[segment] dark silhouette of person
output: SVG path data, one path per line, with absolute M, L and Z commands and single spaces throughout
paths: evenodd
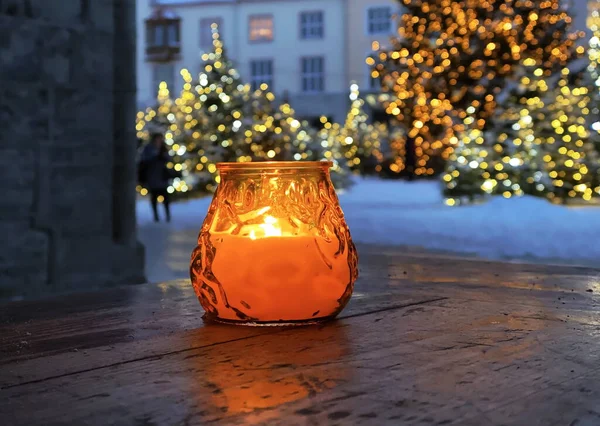
M 159 197 L 162 196 L 167 222 L 170 222 L 170 213 L 169 194 L 167 190 L 169 183 L 169 178 L 167 164 L 170 159 L 167 146 L 164 141 L 164 137 L 160 132 L 152 134 L 149 142 L 143 149 L 140 167 L 143 171 L 144 179 L 144 183 L 150 194 L 151 204 L 154 216 L 154 221 L 158 223 L 159 219 L 157 206 Z

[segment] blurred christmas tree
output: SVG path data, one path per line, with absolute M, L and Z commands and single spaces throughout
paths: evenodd
M 331 171 L 331 178 L 336 188 L 341 189 L 351 185 L 349 172 L 343 160 L 341 144 L 341 130 L 338 124 L 329 123 L 325 117 L 321 117 L 322 129 L 318 130 L 310 127 L 308 123 L 297 120 L 293 108 L 285 101 L 277 107 L 275 97 L 266 84 L 262 84 L 260 88 L 245 96 L 245 105 L 244 138 L 245 152 L 238 161 L 315 161 L 328 160 L 334 162 Z
M 457 123 L 465 119 L 467 107 L 475 108 L 474 118 L 480 125 L 489 126 L 496 104 L 495 100 L 520 64 L 527 58 L 532 58 L 550 75 L 551 71 L 562 68 L 574 55 L 576 35 L 567 32 L 571 21 L 559 0 L 532 1 L 524 0 L 453 1 L 449 0 L 400 0 L 406 12 L 402 15 L 397 37 L 393 39 L 391 51 L 380 50 L 379 43 L 374 43 L 376 54 L 366 61 L 372 68 L 372 77 L 381 78 L 383 91 L 388 93 L 383 99 L 387 112 L 397 118 L 405 130 L 416 158 L 414 172 L 418 175 L 431 175 L 442 170 L 444 162 L 452 152 L 452 137 Z
M 588 54 L 589 64 L 588 69 L 591 81 L 592 80 L 591 84 L 587 84 L 590 88 L 590 93 L 591 103 L 590 107 L 591 137 L 598 152 L 600 152 L 600 0 L 588 5 L 592 9 L 588 16 L 588 27 L 592 33 L 589 41 Z
M 343 153 L 342 141 L 343 139 L 341 127 L 338 123 L 330 122 L 325 116 L 320 117 L 321 129 L 308 129 L 313 143 L 311 143 L 313 156 L 309 160 L 327 160 L 332 162 L 331 175 L 332 180 L 336 189 L 346 188 L 352 185 L 351 173 Z
M 407 138 L 404 129 L 398 126 L 390 126 L 381 122 L 376 125 L 381 127 L 379 133 L 385 137 L 380 139 L 382 147 L 380 166 L 375 167 L 381 177 L 386 178 L 392 178 L 407 177 L 411 180 L 414 176 L 414 149 L 407 150 Z M 407 162 L 411 165 L 407 167 Z
M 589 125 L 591 136 L 590 134 L 590 138 L 597 152 L 600 153 L 600 91 L 598 86 L 596 86 L 597 80 L 594 79 L 594 83 L 585 85 L 589 88 L 590 102 L 589 108 L 590 110 L 590 114 L 588 118 Z
M 550 185 L 548 176 L 543 172 L 542 145 L 545 141 L 537 130 L 538 126 L 546 120 L 547 113 L 546 102 L 548 87 L 543 69 L 531 66 L 521 66 L 522 75 L 516 85 L 505 90 L 506 98 L 501 101 L 495 113 L 492 127 L 490 131 L 494 138 L 489 141 L 493 145 L 489 151 L 488 161 L 491 166 L 492 181 L 497 192 L 507 198 L 526 194 L 540 196 L 545 196 Z
M 294 111 L 288 103 L 284 103 L 275 108 L 274 103 L 275 97 L 268 89 L 268 85 L 264 84 L 253 93 L 251 103 L 252 109 L 247 128 L 244 133 L 246 146 L 250 148 L 247 155 L 243 157 L 243 161 L 283 161 L 306 160 L 312 157 L 310 136 L 300 121 L 295 118 Z
M 349 96 L 351 103 L 344 125 L 339 134 L 340 140 L 340 145 L 348 168 L 354 171 L 363 174 L 373 174 L 382 159 L 380 148 L 380 127 L 368 123 L 369 118 L 364 108 L 364 101 L 360 96 L 359 88 L 356 83 L 352 83 L 350 87 L 350 94 Z
M 198 115 L 202 117 L 190 130 L 197 133 L 198 139 L 194 138 L 194 148 L 189 150 L 189 166 L 195 175 L 202 178 L 200 184 L 204 186 L 206 190 L 211 191 L 215 189 L 214 183 L 219 181 L 216 170 L 216 163 L 224 161 L 237 161 L 245 152 L 242 124 L 243 118 L 244 94 L 249 88 L 242 84 L 239 74 L 227 56 L 222 42 L 219 37 L 217 24 L 212 24 L 213 44 L 213 51 L 202 55 L 203 62 L 199 76 L 194 88 L 199 101 Z
M 594 197 L 600 197 L 600 157 L 594 146 L 588 126 L 587 118 L 590 112 L 590 88 L 581 85 L 584 80 L 579 74 L 572 75 L 569 70 L 565 68 L 554 92 L 554 100 L 548 107 L 549 112 L 548 119 L 539 123 L 539 131 L 546 142 L 543 146 L 545 167 L 553 183 L 547 195 L 551 201 L 559 203 L 566 203 L 579 201 L 588 202 Z
M 151 133 L 158 132 L 166 132 L 175 121 L 175 115 L 177 112 L 177 107 L 171 96 L 170 92 L 167 86 L 166 82 L 161 82 L 158 87 L 156 103 L 153 107 L 149 107 L 144 111 L 138 111 L 136 118 L 136 131 L 137 138 L 142 140 L 147 141 Z
M 589 65 L 588 69 L 596 87 L 600 88 L 600 1 L 590 2 L 588 7 L 591 9 L 588 15 L 587 25 L 592 33 L 589 42 L 588 55 L 589 61 Z
M 443 192 L 446 205 L 453 206 L 476 201 L 493 192 L 497 184 L 491 177 L 488 160 L 489 153 L 484 144 L 484 136 L 482 120 L 476 120 L 474 116 L 476 112 L 476 107 L 469 107 L 465 118 L 461 126 L 457 126 L 456 133 L 458 140 L 447 164 L 443 179 L 445 185 Z
M 313 129 L 312 138 L 316 140 L 323 158 L 333 162 L 347 169 L 347 163 L 343 155 L 341 126 L 337 123 L 329 121 L 327 117 L 323 116 L 320 117 L 321 129 Z
M 258 161 L 267 159 L 266 154 L 261 146 L 261 142 L 267 137 L 267 133 L 275 133 L 271 127 L 273 119 L 273 115 L 276 111 L 275 98 L 274 94 L 268 90 L 268 85 L 264 84 L 260 88 L 252 92 L 249 91 L 244 94 L 244 108 L 242 112 L 244 118 L 242 124 L 244 135 L 244 143 L 241 148 L 241 152 L 238 160 L 243 162 Z M 261 125 L 265 126 L 261 133 Z

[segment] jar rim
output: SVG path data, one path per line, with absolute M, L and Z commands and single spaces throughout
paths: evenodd
M 317 169 L 319 168 L 328 169 L 333 166 L 333 162 L 329 161 L 259 161 L 255 162 L 222 162 L 216 163 L 217 170 L 253 170 L 296 169 Z

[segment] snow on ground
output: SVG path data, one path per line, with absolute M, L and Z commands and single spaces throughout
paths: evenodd
M 600 207 L 564 207 L 551 204 L 541 199 L 530 197 L 505 199 L 495 198 L 486 203 L 471 206 L 449 207 L 443 204 L 438 182 L 383 181 L 378 179 L 358 179 L 357 184 L 338 196 L 355 242 L 404 246 L 417 246 L 429 249 L 471 254 L 494 259 L 520 259 L 534 261 L 564 262 L 596 266 L 600 266 Z M 168 227 L 176 232 L 187 231 L 197 234 L 211 200 L 207 198 L 173 203 L 172 210 L 173 221 Z M 139 200 L 138 205 L 138 223 L 142 227 L 153 222 L 148 200 Z

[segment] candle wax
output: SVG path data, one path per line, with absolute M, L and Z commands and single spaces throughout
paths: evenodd
M 325 317 L 333 314 L 339 307 L 338 299 L 343 295 L 350 281 L 350 273 L 347 254 L 340 254 L 336 259 L 334 255 L 338 248 L 338 241 L 334 239 L 329 243 L 322 239 L 307 235 L 295 236 L 277 236 L 254 239 L 247 237 L 224 234 L 213 234 L 211 240 L 216 250 L 216 255 L 212 265 L 212 271 L 225 291 L 229 305 L 236 308 L 253 318 L 259 318 L 263 321 L 298 320 Z M 223 319 L 239 320 L 234 311 L 225 307 L 223 300 L 219 297 L 217 308 L 219 317 Z

